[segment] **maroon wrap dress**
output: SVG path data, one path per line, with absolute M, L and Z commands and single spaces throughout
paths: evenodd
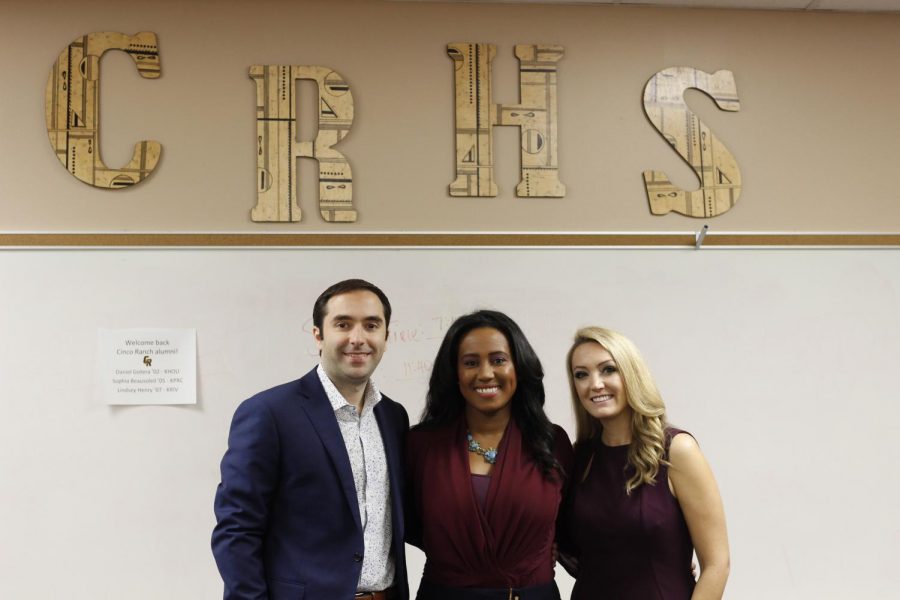
M 409 433 L 407 448 L 407 476 L 410 488 L 407 510 L 408 541 L 422 548 L 427 556 L 422 580 L 445 586 L 472 588 L 518 588 L 553 583 L 554 567 L 551 555 L 564 480 L 561 475 L 550 480 L 541 473 L 524 446 L 520 430 L 511 418 L 498 449 L 498 458 L 492 470 L 484 510 L 479 506 L 473 486 L 466 440 L 466 425 L 464 417 L 456 422 L 436 429 L 415 429 Z M 567 474 L 571 472 L 573 453 L 568 437 L 560 427 L 555 426 L 555 456 Z

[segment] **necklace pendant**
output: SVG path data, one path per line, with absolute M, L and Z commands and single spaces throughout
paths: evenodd
M 469 452 L 475 453 L 481 455 L 487 463 L 492 465 L 496 463 L 498 452 L 498 448 L 483 448 L 473 437 L 470 432 L 467 432 L 467 448 Z

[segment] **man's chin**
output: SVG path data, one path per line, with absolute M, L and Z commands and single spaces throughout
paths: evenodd
M 374 370 L 374 366 L 369 363 L 362 365 L 346 365 L 342 370 L 344 377 L 349 381 L 356 383 L 366 383 Z

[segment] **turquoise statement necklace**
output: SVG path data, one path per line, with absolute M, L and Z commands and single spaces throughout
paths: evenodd
M 486 449 L 481 446 L 478 441 L 474 439 L 471 433 L 467 431 L 468 451 L 482 456 L 486 462 L 492 465 L 496 463 L 498 451 L 497 448 L 488 448 Z

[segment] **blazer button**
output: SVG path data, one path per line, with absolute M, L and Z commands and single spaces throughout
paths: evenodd
M 363 560 L 363 556 L 359 553 L 354 553 L 353 558 L 355 562 L 360 562 Z

